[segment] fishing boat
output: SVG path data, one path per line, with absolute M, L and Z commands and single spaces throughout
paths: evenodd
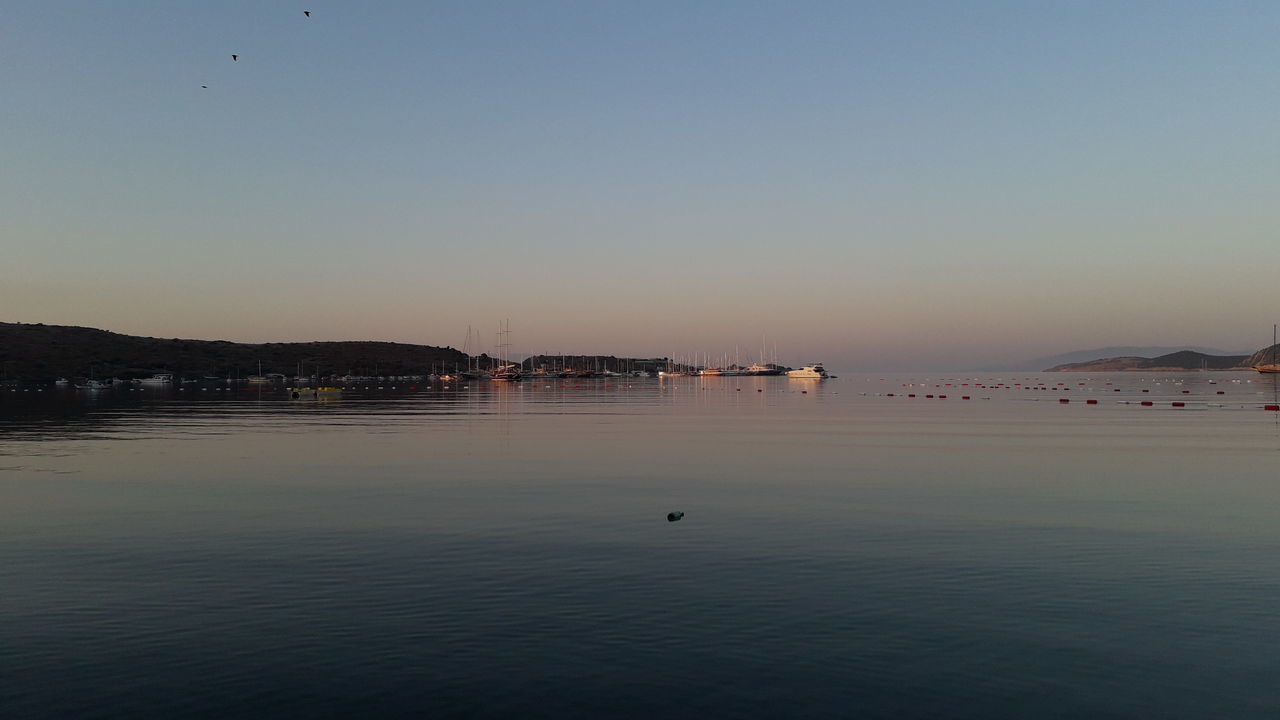
M 814 363 L 816 364 L 807 365 L 799 369 L 787 371 L 786 376 L 790 378 L 805 379 L 825 379 L 830 377 L 821 363 Z

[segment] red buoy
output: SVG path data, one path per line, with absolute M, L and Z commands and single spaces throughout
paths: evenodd
M 1266 405 L 1263 409 L 1270 411 L 1280 411 L 1280 405 Z
M 1059 401 L 1061 403 L 1068 403 L 1071 401 L 1067 398 L 1060 398 Z
M 1175 401 L 1170 404 L 1174 407 L 1185 407 L 1185 403 L 1180 401 Z
M 1086 404 L 1093 405 L 1099 404 L 1097 403 L 1099 402 L 1095 399 L 1088 399 L 1087 401 L 1086 399 Z
M 972 398 L 969 396 L 962 396 L 962 399 L 965 400 L 969 400 Z
M 1140 404 L 1143 406 L 1152 406 L 1154 402 L 1150 401 L 1142 401 Z

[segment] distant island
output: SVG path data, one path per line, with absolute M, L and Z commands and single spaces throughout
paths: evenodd
M 1098 372 L 1135 371 L 1154 372 L 1200 370 L 1246 370 L 1269 361 L 1275 349 L 1268 347 L 1249 355 L 1212 355 L 1191 350 L 1183 350 L 1150 358 L 1133 356 L 1110 357 L 1087 361 L 1061 364 L 1048 368 L 1043 372 Z

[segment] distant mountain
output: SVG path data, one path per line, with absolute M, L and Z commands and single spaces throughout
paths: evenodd
M 1213 356 L 1224 356 L 1247 355 L 1249 351 L 1235 352 L 1196 346 L 1161 347 L 1157 346 L 1115 346 L 1088 350 L 1082 350 L 992 367 L 979 369 L 992 372 L 1031 371 L 1036 372 L 1061 365 L 1071 364 L 1103 359 L 1126 357 L 1152 358 L 1186 350 Z
M 1082 362 L 1062 364 L 1047 368 L 1044 372 L 1102 372 L 1144 370 L 1149 371 L 1194 370 L 1206 369 L 1211 370 L 1243 369 L 1248 367 L 1249 355 L 1213 355 L 1190 350 L 1182 350 L 1152 358 L 1133 356 L 1122 356 L 1098 359 Z
M 450 371 L 456 366 L 466 367 L 466 354 L 452 348 L 384 342 L 315 342 L 250 344 L 219 341 L 151 338 L 125 335 L 92 328 L 38 324 L 0 323 L 0 380 L 47 382 L 60 377 L 134 378 L 146 377 L 161 371 L 192 377 L 242 377 L 260 372 L 294 375 L 301 364 L 307 374 L 318 368 L 325 374 L 403 375 L 428 373 L 433 366 Z

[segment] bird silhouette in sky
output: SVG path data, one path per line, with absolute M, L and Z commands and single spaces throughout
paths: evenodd
M 208 86 L 206 85 L 201 85 L 201 88 L 206 89 L 208 89 Z
M 306 17 L 310 17 L 312 12 L 304 10 L 304 14 Z
M 231 56 L 234 62 L 238 61 L 238 55 L 236 54 L 232 54 Z

